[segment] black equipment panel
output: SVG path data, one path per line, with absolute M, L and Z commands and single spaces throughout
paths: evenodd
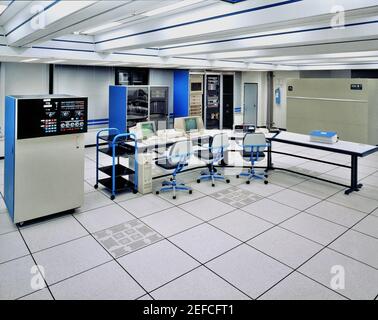
M 48 98 L 44 99 L 22 99 L 18 100 L 17 124 L 17 139 L 24 139 L 60 135 L 82 133 L 87 132 L 87 106 L 88 102 L 87 98 Z

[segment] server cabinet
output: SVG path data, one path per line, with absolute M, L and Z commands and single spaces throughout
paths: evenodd
M 225 74 L 223 75 L 222 92 L 222 97 L 223 95 L 222 104 L 222 118 L 223 122 L 222 129 L 233 129 L 234 119 L 234 76 L 232 75 Z
M 205 121 L 205 125 L 207 129 L 220 129 L 220 105 L 221 107 L 220 100 L 220 75 L 206 75 L 206 102 Z

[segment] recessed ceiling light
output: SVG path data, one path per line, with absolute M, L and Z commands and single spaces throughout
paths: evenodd
M 177 2 L 177 3 L 166 6 L 163 6 L 153 10 L 142 13 L 142 15 L 147 16 L 152 16 L 156 15 L 181 8 L 198 3 L 202 2 L 204 0 L 182 0 L 184 1 Z
M 55 64 L 64 62 L 67 60 L 51 60 L 53 61 L 49 61 L 46 63 L 51 64 Z
M 92 34 L 97 32 L 103 30 L 115 27 L 122 25 L 122 23 L 120 22 L 118 22 L 114 21 L 116 22 L 112 22 L 89 29 L 82 32 L 80 33 L 85 34 Z
M 0 15 L 5 11 L 8 6 L 4 4 L 0 4 Z
M 32 58 L 28 59 L 22 60 L 20 62 L 26 63 L 31 62 L 37 61 L 40 59 L 36 58 Z

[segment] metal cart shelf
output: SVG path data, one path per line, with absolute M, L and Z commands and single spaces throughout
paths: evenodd
M 98 131 L 96 138 L 96 183 L 94 187 L 96 190 L 100 184 L 102 185 L 111 192 L 110 200 L 114 200 L 117 193 L 124 191 L 130 191 L 136 194 L 138 189 L 137 157 L 137 143 L 135 134 L 125 133 L 121 133 L 117 128 L 109 128 Z M 112 157 L 112 165 L 100 167 L 99 164 L 99 153 L 102 153 Z M 120 157 L 131 159 L 130 155 L 134 157 L 134 166 L 135 170 L 125 166 L 120 163 Z M 106 174 L 108 178 L 99 179 L 99 172 Z M 109 144 L 106 146 L 100 146 L 100 140 Z M 105 132 L 109 133 L 107 135 L 103 134 Z M 129 144 L 128 142 L 132 142 L 134 144 Z

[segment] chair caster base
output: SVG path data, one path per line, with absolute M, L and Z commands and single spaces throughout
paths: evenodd
M 177 197 L 175 196 L 172 197 L 175 201 Z
M 111 195 L 110 199 L 113 200 L 115 199 L 115 195 Z
M 98 189 L 98 184 L 96 184 L 95 186 L 94 184 L 94 189 Z
M 269 182 L 268 181 L 264 181 L 264 183 L 266 186 Z
M 215 187 L 215 184 L 212 184 L 212 187 Z
M 230 182 L 229 178 L 228 180 L 227 178 L 226 183 L 229 184 Z
M 193 192 L 192 190 L 189 190 L 189 191 L 190 196 Z
M 241 177 L 238 175 L 236 175 L 236 178 L 239 179 Z
M 246 184 L 249 185 L 250 183 L 249 179 L 248 181 L 247 179 Z
M 158 191 L 156 191 L 155 194 L 158 195 L 161 193 Z
M 199 179 L 197 179 L 197 183 L 201 183 L 201 180 Z

